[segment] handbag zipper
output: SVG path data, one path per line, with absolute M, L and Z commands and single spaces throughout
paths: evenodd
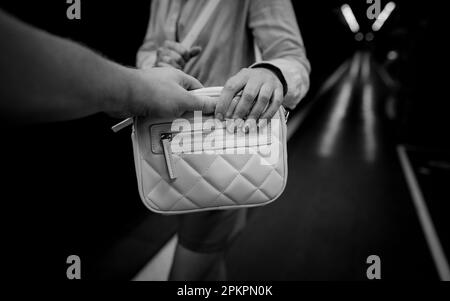
M 169 177 L 170 180 L 174 180 L 177 178 L 176 171 L 174 167 L 174 163 L 173 152 L 171 144 L 173 139 L 175 135 L 183 134 L 187 134 L 191 135 L 197 133 L 195 132 L 200 132 L 202 139 L 198 140 L 194 137 L 191 139 L 192 143 L 202 142 L 205 136 L 215 131 L 217 128 L 213 127 L 213 128 L 206 130 L 204 129 L 200 131 L 185 131 L 187 132 L 182 131 L 164 132 L 160 133 L 160 141 Z M 261 143 L 259 142 L 253 145 L 249 145 L 247 146 L 270 145 L 271 143 L 270 135 L 266 143 Z M 228 142 L 228 140 L 224 139 L 223 142 L 226 146 Z M 238 142 L 233 138 L 233 142 L 236 143 Z M 240 147 L 238 144 L 237 146 L 233 146 L 233 148 Z M 224 127 L 221 129 L 226 130 L 226 128 Z M 226 147 L 221 149 L 227 149 L 227 145 Z M 268 126 L 270 129 L 270 122 Z M 241 147 L 245 147 L 243 144 Z M 215 150 L 214 148 L 211 150 Z
M 160 140 L 162 145 L 164 155 L 167 168 L 169 177 L 172 180 L 176 179 L 176 176 L 174 168 L 172 152 L 171 143 L 173 137 L 173 133 L 162 133 L 161 136 Z

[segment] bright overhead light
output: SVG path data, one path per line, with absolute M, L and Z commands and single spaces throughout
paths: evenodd
M 345 4 L 341 6 L 341 11 L 351 31 L 355 33 L 359 31 L 360 28 L 359 25 L 351 8 L 348 4 Z
M 372 26 L 372 30 L 375 31 L 379 31 L 385 22 L 389 17 L 394 9 L 395 9 L 396 5 L 394 2 L 388 2 L 382 11 L 379 15 L 376 20 Z

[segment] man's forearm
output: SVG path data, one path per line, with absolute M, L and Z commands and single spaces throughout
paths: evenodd
M 114 111 L 119 110 L 128 95 L 131 71 L 126 68 L 105 59 L 84 47 L 74 43 L 33 28 L 11 17 L 0 11 L 0 36 L 4 39 L 0 48 L 0 111 L 3 118 L 20 118 L 30 122 L 41 121 L 52 121 L 72 119 L 82 117 L 102 111 Z

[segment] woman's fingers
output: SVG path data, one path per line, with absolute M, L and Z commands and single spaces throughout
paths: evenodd
M 157 51 L 157 61 L 155 65 L 158 66 L 162 66 L 159 64 L 164 63 L 169 64 L 169 65 L 178 69 L 183 69 L 185 64 L 185 61 L 183 57 L 178 53 L 172 50 L 161 47 Z
M 193 57 L 197 56 L 201 52 L 202 48 L 197 46 L 194 47 L 188 50 L 183 46 L 179 43 L 172 41 L 166 40 L 162 47 L 158 48 L 157 53 L 157 62 L 154 64 L 157 66 L 162 66 L 161 63 L 163 62 L 172 66 L 178 69 L 183 69 L 188 61 Z
M 261 116 L 268 106 L 272 97 L 274 92 L 274 88 L 269 84 L 264 84 L 261 88 L 259 92 L 258 98 L 251 111 L 247 119 L 258 120 Z
M 283 89 L 280 87 L 273 92 L 273 96 L 272 101 L 269 106 L 263 114 L 262 114 L 260 119 L 266 120 L 266 121 L 271 119 L 279 109 L 283 102 L 284 97 L 283 94 Z
M 244 90 L 235 110 L 233 116 L 234 119 L 243 119 L 247 116 L 251 109 L 255 101 L 258 96 L 262 83 L 260 80 L 250 79 L 245 86 Z
M 188 49 L 187 49 L 179 43 L 173 41 L 167 40 L 164 43 L 164 47 L 169 50 L 173 51 L 177 53 L 181 56 L 182 56 L 185 61 L 188 61 L 190 58 L 190 53 Z
M 229 79 L 226 83 L 221 93 L 219 101 L 216 107 L 215 113 L 216 119 L 223 120 L 230 110 L 229 109 L 230 105 L 235 105 L 232 102 L 238 92 L 239 92 L 245 87 L 248 77 L 244 70 L 241 70 L 239 73 Z
M 192 58 L 200 54 L 202 50 L 202 48 L 198 46 L 195 46 L 190 49 L 189 54 L 190 58 Z
M 262 119 L 271 119 L 282 104 L 284 99 L 283 88 L 280 81 L 270 70 L 262 69 L 243 69 L 228 80 L 221 94 L 220 99 L 216 107 L 216 118 L 223 120 L 225 118 L 229 119 L 232 118 L 240 124 L 242 124 L 241 120 L 254 121 L 250 124 L 255 124 Z M 241 97 L 235 96 L 243 90 Z M 246 131 L 248 128 L 249 122 L 246 122 Z

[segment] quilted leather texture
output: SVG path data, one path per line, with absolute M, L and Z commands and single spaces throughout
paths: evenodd
M 152 124 L 171 122 L 162 120 L 157 122 L 142 118 L 136 118 L 132 135 L 136 170 L 139 190 L 142 201 L 151 211 L 167 214 L 176 214 L 219 209 L 229 209 L 258 206 L 268 204 L 280 196 L 286 184 L 287 176 L 286 126 L 283 112 L 281 108 L 274 118 L 281 122 L 277 122 L 278 130 L 271 129 L 271 147 L 278 147 L 278 158 L 269 164 L 262 164 L 261 157 L 265 157 L 258 152 L 242 154 L 205 154 L 183 153 L 173 154 L 173 165 L 178 177 L 174 180 L 169 179 L 164 154 L 152 152 L 152 137 L 150 131 Z

